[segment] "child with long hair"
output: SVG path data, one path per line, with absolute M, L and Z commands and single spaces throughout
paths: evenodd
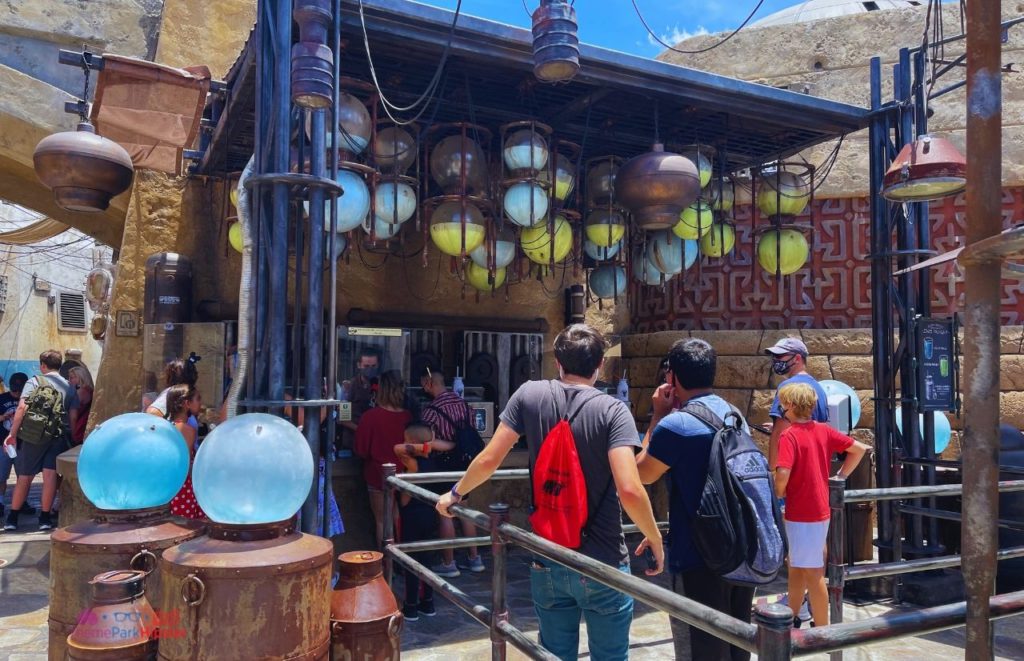
M 192 464 L 195 458 L 197 435 L 196 429 L 189 422 L 189 417 L 198 412 L 201 406 L 201 398 L 196 388 L 187 384 L 178 384 L 167 389 L 167 418 L 181 434 L 189 451 L 189 470 L 185 482 L 170 504 L 172 514 L 192 519 L 207 519 L 196 499 L 191 478 Z
M 786 498 L 784 517 L 789 546 L 789 603 L 794 615 L 794 625 L 799 626 L 798 614 L 806 591 L 809 597 L 812 615 L 816 626 L 827 626 L 829 622 L 829 604 L 824 570 L 825 566 L 826 540 L 830 519 L 828 484 L 832 454 L 846 452 L 846 458 L 836 476 L 845 479 L 856 467 L 869 447 L 825 424 L 811 420 L 818 399 L 815 390 L 805 382 L 784 386 L 778 393 L 783 416 L 791 425 L 781 434 L 775 481 L 776 496 Z

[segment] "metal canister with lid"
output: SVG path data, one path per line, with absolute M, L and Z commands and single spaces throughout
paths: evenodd
M 383 554 L 373 551 L 355 551 L 339 555 L 339 581 L 331 596 L 331 658 L 338 661 L 352 659 L 371 661 L 397 661 L 400 657 L 400 634 L 403 622 L 403 617 L 393 593 L 383 576 L 382 565 Z
M 159 603 L 162 581 L 157 561 L 163 550 L 200 535 L 204 529 L 203 523 L 171 516 L 167 505 L 148 509 L 117 511 L 100 510 L 92 519 L 56 530 L 51 537 L 49 607 L 49 659 L 65 660 L 67 639 L 90 604 L 90 581 L 99 574 L 118 569 L 133 569 L 148 572 L 146 588 L 154 603 Z
M 277 659 L 291 661 L 327 661 L 330 644 L 329 616 L 333 547 L 328 539 L 296 532 L 293 520 L 267 524 L 232 524 L 210 523 L 208 534 L 166 550 L 160 559 L 160 569 L 164 582 L 160 611 L 180 610 L 177 623 L 183 635 L 159 639 L 158 658 L 169 661 L 220 661 L 224 659 Z
M 159 624 L 157 616 L 145 595 L 146 572 L 135 570 L 116 570 L 96 575 L 89 583 L 92 597 L 90 607 L 82 614 L 76 627 L 67 639 L 67 658 L 71 661 L 155 661 L 157 648 L 156 637 Z

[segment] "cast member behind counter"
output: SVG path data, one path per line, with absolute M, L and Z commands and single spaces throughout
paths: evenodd
M 342 448 L 351 449 L 355 446 L 355 433 L 362 415 L 376 404 L 376 397 L 378 378 L 382 360 L 381 352 L 378 348 L 370 346 L 362 346 L 359 351 L 355 365 L 355 374 L 352 379 L 343 384 L 344 398 L 351 402 L 351 419 L 339 421 L 342 428 Z

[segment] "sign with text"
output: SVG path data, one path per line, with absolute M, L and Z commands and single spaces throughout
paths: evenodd
M 954 350 L 954 323 L 952 319 L 943 319 L 922 317 L 917 320 L 918 391 L 918 411 L 955 411 L 956 385 L 956 365 Z
M 115 333 L 117 336 L 130 337 L 134 337 L 138 336 L 140 332 L 139 313 L 134 310 L 119 310 L 116 314 L 116 322 Z

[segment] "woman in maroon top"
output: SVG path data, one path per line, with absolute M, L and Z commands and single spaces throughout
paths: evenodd
M 379 548 L 382 542 L 384 499 L 382 468 L 387 463 L 400 464 L 394 452 L 394 446 L 403 442 L 405 429 L 413 416 L 404 407 L 405 385 L 400 372 L 393 370 L 380 375 L 375 407 L 366 411 L 359 420 L 355 438 L 355 453 L 364 460 L 364 476 L 368 488 L 370 504 L 376 523 L 376 537 Z
M 784 518 L 789 545 L 789 602 L 794 614 L 794 624 L 799 625 L 798 614 L 806 591 L 809 596 L 812 615 L 816 626 L 828 626 L 829 610 L 827 587 L 824 573 L 825 561 L 825 545 L 830 516 L 828 485 L 831 456 L 846 451 L 846 458 L 836 477 L 845 479 L 858 465 L 868 447 L 843 434 L 826 424 L 813 421 L 811 417 L 817 403 L 817 393 L 808 383 L 798 383 L 783 387 L 778 394 L 784 418 L 792 424 L 780 436 L 775 482 L 776 496 L 786 498 Z

